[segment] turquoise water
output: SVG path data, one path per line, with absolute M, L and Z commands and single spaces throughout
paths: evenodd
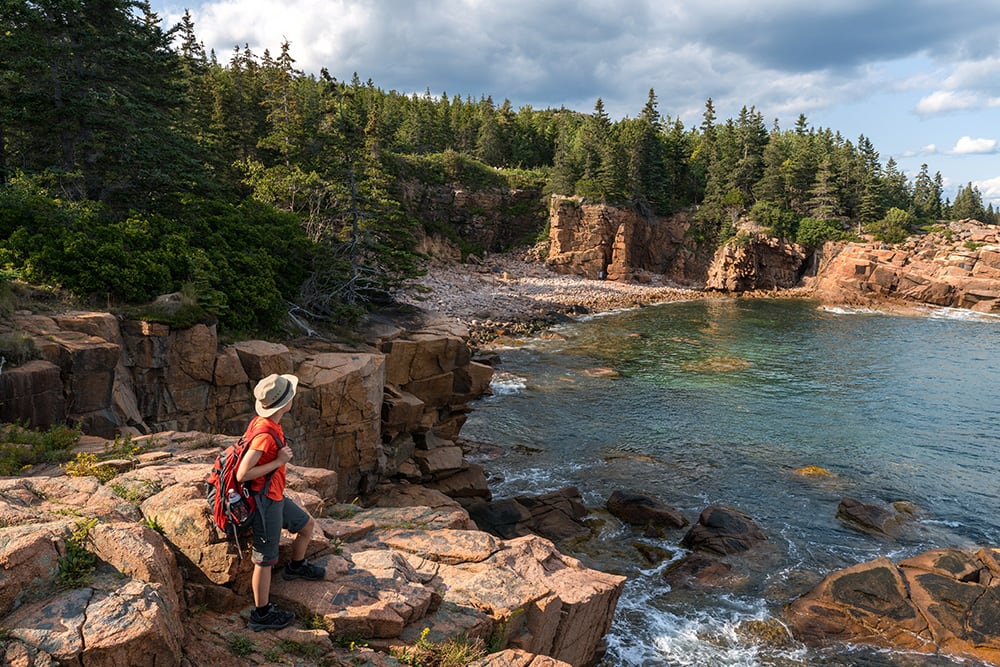
M 938 311 L 917 317 L 823 310 L 810 301 L 715 299 L 668 304 L 599 317 L 560 328 L 561 340 L 535 340 L 522 347 L 501 350 L 493 395 L 478 401 L 462 433 L 465 438 L 497 444 L 504 454 L 484 461 L 495 498 L 576 485 L 594 512 L 595 539 L 569 551 L 591 565 L 630 577 L 609 640 L 608 665 L 951 665 L 948 661 L 838 647 L 819 653 L 798 645 L 766 646 L 738 632 L 741 622 L 778 617 L 781 606 L 833 570 L 884 555 L 896 560 L 936 546 L 1000 545 L 1000 460 L 997 456 L 1000 397 L 995 381 L 1000 365 L 1000 319 L 958 311 Z M 677 546 L 684 530 L 660 539 L 645 538 L 600 511 L 608 495 L 620 488 L 639 490 L 668 502 L 693 522 L 707 505 L 719 503 L 745 511 L 765 530 L 778 555 L 766 563 L 748 564 L 748 577 L 735 591 L 671 591 L 662 569 L 685 553 Z M 902 539 L 888 542 L 847 529 L 835 518 L 838 502 L 846 496 L 883 504 L 905 499 L 919 507 L 918 519 Z M 658 566 L 642 561 L 633 545 L 640 542 L 663 549 L 670 556 Z M 829 478 L 807 478 L 793 472 L 802 466 L 820 466 L 834 474 Z

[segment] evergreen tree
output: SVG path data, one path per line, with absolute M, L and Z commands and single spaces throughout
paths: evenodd
M 969 219 L 973 219 L 982 222 L 990 222 L 990 217 L 983 205 L 981 193 L 978 188 L 970 182 L 965 186 L 960 188 L 951 207 L 951 217 L 956 220 Z
M 885 167 L 881 190 L 883 194 L 882 209 L 887 210 L 891 208 L 898 208 L 902 210 L 907 210 L 911 207 L 912 198 L 910 187 L 904 174 L 900 172 L 894 158 L 890 157 Z
M 914 182 L 912 194 L 912 215 L 920 220 L 935 220 L 939 218 L 941 213 L 941 186 L 932 179 L 928 172 L 928 165 L 925 163 L 921 165 L 920 171 Z
M 834 189 L 833 176 L 830 165 L 831 161 L 829 157 L 824 157 L 817 171 L 815 181 L 810 193 L 811 197 L 806 205 L 809 216 L 818 220 L 833 220 L 839 217 L 839 205 L 837 196 Z
M 5 70 L 0 91 L 7 147 L 17 152 L 6 157 L 29 173 L 47 171 L 56 177 L 66 195 L 136 208 L 147 206 L 182 183 L 191 188 L 197 184 L 198 167 L 190 138 L 178 130 L 185 110 L 179 58 L 170 45 L 171 36 L 159 28 L 159 21 L 146 2 L 135 0 L 35 0 L 29 3 L 6 0 L 0 22 Z
M 631 144 L 625 147 L 628 158 L 627 176 L 629 196 L 641 210 L 645 209 L 650 212 L 665 213 L 669 197 L 660 131 L 660 118 L 655 91 L 651 88 L 645 105 L 635 125 L 636 132 L 631 139 Z

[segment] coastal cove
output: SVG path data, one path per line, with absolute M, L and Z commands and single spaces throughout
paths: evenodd
M 998 318 L 960 310 L 928 309 L 920 316 L 889 315 L 873 311 L 824 308 L 809 299 L 724 299 L 684 301 L 618 312 L 557 327 L 548 336 L 499 349 L 492 396 L 476 401 L 462 437 L 492 444 L 504 454 L 483 460 L 495 498 L 577 486 L 592 513 L 588 521 L 597 535 L 590 542 L 560 546 L 592 567 L 629 576 L 612 628 L 605 665 L 951 665 L 949 658 L 897 654 L 840 645 L 820 650 L 792 642 L 766 643 L 739 631 L 746 622 L 780 618 L 783 606 L 833 571 L 884 556 L 896 561 L 933 548 L 1000 545 L 995 424 L 1000 414 L 1000 398 L 990 388 L 1000 366 Z M 605 500 L 617 489 L 633 489 L 665 501 L 693 522 L 705 507 L 719 503 L 745 512 L 765 531 L 772 555 L 746 566 L 728 587 L 703 590 L 670 586 L 664 575 L 685 554 L 679 543 L 685 529 L 650 538 L 603 512 Z M 913 519 L 896 538 L 876 537 L 853 529 L 837 518 L 838 502 L 847 497 L 882 505 L 904 500 L 914 506 Z M 807 476 L 797 472 L 808 465 L 823 468 L 830 476 Z M 665 559 L 650 564 L 639 551 L 662 550 Z

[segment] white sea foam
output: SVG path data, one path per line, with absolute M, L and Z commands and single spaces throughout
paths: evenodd
M 541 494 L 560 489 L 568 485 L 568 478 L 572 477 L 574 472 L 593 468 L 593 465 L 586 465 L 582 463 L 570 463 L 559 466 L 558 476 L 554 476 L 553 468 L 545 467 L 519 468 L 514 470 L 506 469 L 500 472 L 502 479 L 489 483 L 495 497 L 505 497 L 524 493 Z
M 882 312 L 876 309 L 859 307 L 839 306 L 832 306 L 824 305 L 819 307 L 819 310 L 836 315 L 865 315 L 882 314 Z
M 501 371 L 494 374 L 491 382 L 490 387 L 494 395 L 512 395 L 517 394 L 527 388 L 527 379 L 510 373 Z
M 932 319 L 942 319 L 962 321 L 985 321 L 993 322 L 1000 321 L 1000 316 L 994 314 L 958 308 L 938 307 L 928 307 L 919 309 Z
M 806 655 L 804 647 L 795 646 L 778 649 L 749 642 L 740 632 L 740 625 L 748 621 L 768 619 L 769 615 L 761 603 L 735 599 L 725 595 L 724 606 L 710 611 L 686 611 L 679 614 L 656 608 L 653 591 L 658 587 L 650 587 L 648 581 L 631 587 L 627 585 L 617 618 L 640 617 L 649 623 L 652 639 L 649 643 L 637 642 L 624 621 L 617 620 L 607 638 L 609 653 L 615 664 L 624 667 L 637 667 L 651 664 L 732 667 L 757 667 L 763 664 L 771 664 L 777 656 L 789 661 L 801 660 Z

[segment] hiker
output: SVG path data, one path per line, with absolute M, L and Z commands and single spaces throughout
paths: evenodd
M 324 569 L 308 561 L 305 557 L 316 524 L 314 519 L 291 499 L 285 497 L 286 465 L 293 457 L 293 452 L 284 437 L 279 423 L 282 417 L 290 411 L 299 379 L 293 375 L 272 374 L 259 381 L 254 390 L 256 414 L 255 420 L 270 420 L 277 437 L 264 431 L 253 438 L 236 474 L 239 482 L 248 482 L 257 499 L 257 509 L 252 520 L 253 544 L 251 559 L 253 563 L 252 588 L 256 608 L 251 612 L 248 627 L 253 630 L 284 628 L 293 622 L 294 614 L 269 602 L 272 570 L 278 559 L 281 530 L 285 528 L 295 535 L 292 545 L 292 560 L 284 567 L 283 578 L 290 579 L 322 580 L 326 574 Z

